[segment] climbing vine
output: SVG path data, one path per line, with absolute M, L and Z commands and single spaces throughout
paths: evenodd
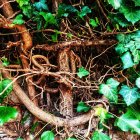
M 0 66 L 1 73 L 0 90 L 0 115 L 0 125 L 6 125 L 6 123 L 11 123 L 10 120 L 17 119 L 22 131 L 17 130 L 16 139 L 28 138 L 27 133 L 34 139 L 39 138 L 42 140 L 52 140 L 56 139 L 79 140 L 87 139 L 96 140 L 115 140 L 110 131 L 125 131 L 127 136 L 129 131 L 136 136 L 140 135 L 140 71 L 140 17 L 140 4 L 139 0 L 98 0 L 94 1 L 78 0 L 79 1 L 71 0 L 15 0 L 11 1 L 5 0 L 0 0 L 1 8 L 0 15 L 1 39 L 1 46 L 0 55 L 1 59 Z

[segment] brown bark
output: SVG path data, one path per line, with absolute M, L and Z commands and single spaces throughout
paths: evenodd
M 30 34 L 25 26 L 26 25 L 15 25 L 11 26 L 11 22 L 7 21 L 6 26 L 5 25 L 4 23 L 3 23 L 5 27 L 14 28 L 12 29 L 16 28 L 21 34 L 21 36 L 23 44 L 21 47 L 22 51 L 26 54 L 27 54 L 27 51 L 30 50 L 33 44 L 32 43 L 32 38 Z M 37 98 L 34 98 L 36 94 L 34 85 L 32 84 L 33 80 L 32 77 L 30 78 L 27 77 L 27 85 L 29 96 L 32 101 L 32 98 L 34 103 L 37 107 L 38 106 L 38 102 Z M 10 4 L 9 2 L 8 4 L 8 0 L 1 0 L 0 2 L 2 3 L 6 3 L 2 8 L 5 16 L 7 17 L 11 17 L 14 13 L 12 8 Z M 22 53 L 20 49 L 19 48 L 20 54 L 20 55 L 22 63 L 24 69 L 29 68 L 30 68 L 29 62 L 28 61 L 28 57 L 27 57 Z
M 27 81 L 26 79 L 27 85 L 28 93 L 31 100 L 33 100 L 34 104 L 38 106 L 38 101 L 36 97 L 35 99 L 36 93 L 35 88 L 33 84 L 32 85 L 33 79 L 32 77 L 28 78 L 27 76 Z M 30 66 L 28 61 L 25 55 L 23 54 L 20 55 L 20 56 L 22 63 L 24 69 L 30 69 Z
M 9 2 L 7 1 L 9 0 L 0 0 L 0 4 L 3 5 L 2 9 L 3 13 L 5 16 L 6 17 L 11 17 L 14 13 L 12 8 Z
M 20 100 L 30 112 L 34 115 L 39 119 L 45 122 L 49 123 L 53 125 L 60 126 L 69 126 L 67 127 L 77 126 L 83 124 L 84 124 L 88 121 L 89 121 L 90 118 L 92 113 L 93 113 L 95 112 L 91 111 L 87 113 L 86 114 L 71 118 L 72 119 L 65 119 L 58 117 L 57 117 L 52 114 L 48 112 L 45 112 L 43 111 L 39 108 L 30 100 L 26 94 L 21 88 L 16 81 L 13 84 L 13 89 L 15 93 Z M 3 67 L 1 62 L 0 61 L 0 66 L 1 72 L 4 77 L 9 79 L 11 78 L 8 72 L 4 70 L 1 70 L 5 67 Z
M 107 46 L 112 45 L 117 43 L 116 40 L 108 40 L 110 39 L 106 40 L 99 40 L 95 39 L 97 40 L 80 40 L 70 41 L 66 41 L 62 43 L 58 43 L 50 46 L 51 45 L 46 44 L 40 45 L 38 45 L 34 48 L 36 48 L 48 51 L 57 51 L 59 49 L 63 49 L 68 47 L 72 48 L 73 47 L 86 47 L 91 46 L 89 47 L 100 46 Z
M 52 8 L 54 12 L 57 12 L 58 7 L 61 2 L 62 4 L 62 0 L 52 0 Z
M 73 103 L 72 90 L 72 86 L 68 83 L 70 85 L 67 85 L 63 83 L 62 84 L 61 83 L 59 87 L 60 91 L 60 113 L 67 118 L 70 117 L 74 116 L 73 115 Z M 59 66 L 60 69 L 58 70 L 66 72 L 70 72 L 69 61 L 70 63 L 69 56 L 70 51 L 66 49 L 63 49 L 65 50 L 59 52 L 58 62 Z M 64 79 L 64 80 L 68 78 L 69 80 L 69 77 L 65 75 L 63 75 Z

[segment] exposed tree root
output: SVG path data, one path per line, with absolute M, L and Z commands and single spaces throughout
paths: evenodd
M 107 46 L 111 45 L 116 44 L 116 40 L 111 40 L 107 39 L 109 40 L 80 40 L 70 41 L 66 41 L 62 43 L 58 43 L 54 45 L 51 45 L 51 46 L 47 44 L 39 45 L 36 46 L 35 48 L 36 48 L 48 51 L 57 51 L 59 49 L 63 49 L 69 47 L 85 47 L 89 46 L 93 47 L 94 46 Z
M 50 112 L 45 112 L 38 107 L 30 100 L 26 94 L 21 88 L 17 82 L 14 82 L 13 85 L 13 89 L 15 93 L 20 100 L 31 113 L 39 119 L 45 122 L 49 123 L 53 125 L 60 126 L 65 126 L 69 127 L 76 126 L 83 124 L 84 124 L 89 121 L 90 118 L 92 113 L 94 113 L 94 111 L 91 111 L 87 113 L 86 114 L 71 118 L 72 119 L 66 119 L 54 116 L 55 115 L 48 113 Z M 4 70 L 5 71 L 1 70 L 2 73 L 5 78 L 11 78 L 8 72 Z M 3 68 L 2 64 L 0 67 Z

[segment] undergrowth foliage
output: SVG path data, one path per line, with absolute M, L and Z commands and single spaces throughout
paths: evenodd
M 105 0 L 101 2 L 97 0 L 94 2 L 90 2 L 86 4 L 80 4 L 76 7 L 68 2 L 63 2 L 58 5 L 57 11 L 53 11 L 49 5 L 49 1 L 43 0 L 36 1 L 33 3 L 29 0 L 16 0 L 19 9 L 21 10 L 20 13 L 15 16 L 10 25 L 27 25 L 31 24 L 31 30 L 36 31 L 48 29 L 53 29 L 53 33 L 49 37 L 49 43 L 55 43 L 61 41 L 62 33 L 60 29 L 60 26 L 65 19 L 73 25 L 81 23 L 83 27 L 84 26 L 103 37 L 107 34 L 109 38 L 114 38 L 118 41 L 113 50 L 116 51 L 116 60 L 112 63 L 115 65 L 119 65 L 119 73 L 121 73 L 118 77 L 114 75 L 115 76 L 106 76 L 102 82 L 97 84 L 98 88 L 98 95 L 103 96 L 107 99 L 108 105 L 109 103 L 109 109 L 102 106 L 97 106 L 97 107 L 90 105 L 90 103 L 82 101 L 78 101 L 76 109 L 77 113 L 85 113 L 94 110 L 95 114 L 100 120 L 97 129 L 90 136 L 91 140 L 111 140 L 110 136 L 105 133 L 108 127 L 107 126 L 109 121 L 113 122 L 113 127 L 125 132 L 129 131 L 140 135 L 140 92 L 140 29 L 139 31 L 140 23 L 140 0 Z M 17 111 L 15 108 L 7 106 L 0 106 L 0 114 L 0 125 L 2 125 L 6 122 L 17 117 Z M 1 76 L 0 87 L 0 103 L 3 103 L 4 99 L 9 95 L 12 90 L 12 84 L 10 79 L 5 79 Z M 79 80 L 83 80 L 90 76 L 90 70 L 82 66 L 78 68 L 76 73 Z M 41 140 L 55 140 L 55 135 L 53 131 L 49 130 L 42 133 L 40 137 Z M 64 41 L 70 40 L 76 35 L 72 32 L 67 32 Z M 9 65 L 10 63 L 7 58 L 3 57 L 0 59 L 5 67 Z M 86 31 L 82 31 L 77 34 L 77 38 L 83 39 Z M 114 113 L 110 108 L 114 108 L 121 105 L 118 109 L 118 113 Z M 76 137 L 72 136 L 66 139 L 68 140 L 76 140 Z M 103 7 L 99 10 L 98 6 Z M 98 1 L 101 4 L 98 5 Z M 125 80 L 120 80 L 122 78 Z

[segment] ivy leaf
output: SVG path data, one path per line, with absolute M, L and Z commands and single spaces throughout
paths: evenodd
M 101 123 L 102 123 L 107 119 L 114 117 L 113 116 L 107 112 L 107 110 L 101 107 L 96 107 L 95 110 L 95 115 L 99 116 L 100 118 Z
M 140 77 L 138 77 L 135 82 L 136 85 L 139 89 L 140 87 Z
M 25 6 L 23 5 L 28 5 L 30 0 L 16 0 L 20 7 Z
M 111 140 L 110 137 L 103 133 L 98 131 L 95 131 L 92 135 L 91 140 Z
M 136 119 L 134 115 L 133 115 L 131 111 L 127 111 L 126 113 L 119 117 L 116 124 L 122 131 L 126 131 L 137 132 L 139 135 L 140 133 L 140 121 Z
M 118 94 L 117 96 L 118 92 L 117 88 L 120 83 L 112 78 L 109 78 L 106 83 L 107 84 L 101 84 L 99 87 L 99 93 L 102 94 L 111 101 L 117 103 L 118 99 Z
M 23 21 L 23 16 L 24 15 L 20 14 L 16 16 L 12 23 L 15 24 L 19 24 L 20 25 L 25 23 L 24 19 Z
M 13 87 L 11 84 L 10 87 L 9 84 L 13 81 L 9 79 L 5 79 L 1 81 L 0 82 L 0 93 L 3 92 L 3 91 L 8 85 L 9 87 L 7 89 L 1 96 L 0 94 L 0 102 L 1 104 L 4 99 L 6 97 L 10 94 L 13 89 Z
M 12 107 L 4 106 L 0 106 L 0 115 L 1 113 L 0 118 L 0 125 L 2 125 L 7 122 L 11 120 L 11 119 L 15 119 L 17 117 L 18 113 L 16 109 Z
M 87 15 L 89 13 L 91 13 L 91 9 L 87 6 L 85 6 L 80 10 L 82 11 L 78 12 L 78 16 L 83 19 L 83 17 Z
M 123 96 L 124 100 L 127 105 L 128 106 L 132 104 L 140 97 L 140 93 L 138 92 L 138 88 L 131 88 L 126 85 L 124 85 L 121 87 L 121 91 L 120 89 L 119 94 Z
M 75 7 L 71 5 L 67 5 L 63 3 L 59 4 L 59 5 L 57 13 L 57 17 L 68 17 L 70 13 L 74 13 L 78 11 Z
M 126 69 L 131 67 L 134 66 L 134 61 L 133 63 L 132 57 L 130 53 L 131 52 L 128 52 L 124 53 L 121 57 L 121 58 L 123 65 L 123 69 Z
M 90 74 L 86 69 L 83 68 L 85 67 L 80 67 L 78 70 L 78 74 L 77 72 L 78 77 L 80 77 L 81 78 Z
M 55 16 L 53 14 L 44 12 L 43 12 L 38 13 L 42 16 L 43 16 L 44 20 L 46 21 L 45 26 L 47 27 L 49 25 L 56 25 L 57 23 Z
M 98 26 L 97 22 L 93 19 L 89 19 L 91 20 L 89 22 L 92 27 L 97 27 Z
M 133 7 L 123 6 L 120 8 L 120 12 L 123 13 L 126 19 L 133 24 L 134 24 L 138 21 L 140 20 L 140 11 L 139 7 L 138 9 Z
M 133 60 L 135 64 L 138 64 L 140 60 L 140 51 L 135 48 L 132 50 L 132 52 Z
M 67 32 L 67 37 L 70 39 L 72 39 L 73 35 L 74 34 L 68 33 Z
M 128 48 L 125 47 L 124 44 L 120 43 L 115 47 L 115 51 L 120 55 L 121 55 L 129 50 L 128 49 Z
M 56 33 L 52 35 L 51 36 L 53 42 L 57 42 L 58 40 L 58 34 Z
M 51 131 L 44 131 L 41 135 L 41 140 L 54 140 L 55 137 L 53 132 Z
M 117 37 L 117 41 L 118 39 L 119 43 L 121 43 L 125 45 L 130 42 L 131 38 L 132 35 L 130 34 L 118 34 Z
M 69 138 L 66 140 L 78 140 L 74 138 L 73 138 Z
M 30 0 L 15 0 L 18 2 L 19 6 L 23 13 L 23 14 L 29 18 L 31 17 L 33 11 L 32 7 L 30 3 Z
M 4 56 L 1 58 L 2 62 L 3 67 L 4 66 L 8 66 L 10 63 L 6 57 Z
M 125 18 L 123 14 L 119 13 L 115 14 L 117 13 L 113 14 L 110 14 L 109 17 L 110 19 L 113 23 L 114 24 L 118 23 L 121 27 L 127 27 L 131 25 L 131 22 L 128 22 L 126 18 Z
M 110 4 L 116 9 L 120 8 L 122 0 L 108 0 L 109 5 Z
M 77 112 L 88 112 L 91 108 L 91 107 L 87 105 L 83 102 L 81 102 L 83 101 L 79 102 L 77 108 Z
M 26 5 L 21 8 L 24 15 L 28 17 L 29 18 L 31 18 L 33 11 L 32 7 L 29 3 L 29 5 Z
M 36 2 L 32 5 L 39 11 L 45 10 L 48 11 L 48 7 L 46 3 L 46 0 L 41 0 L 38 2 Z
M 15 140 L 25 140 L 22 138 L 18 138 Z
M 140 6 L 140 0 L 133 0 L 135 4 L 135 6 Z
M 140 105 L 139 105 L 135 103 L 135 104 L 132 105 L 128 107 L 127 111 L 128 111 L 132 112 L 130 113 L 133 114 L 133 117 L 134 115 L 136 119 L 140 121 Z

